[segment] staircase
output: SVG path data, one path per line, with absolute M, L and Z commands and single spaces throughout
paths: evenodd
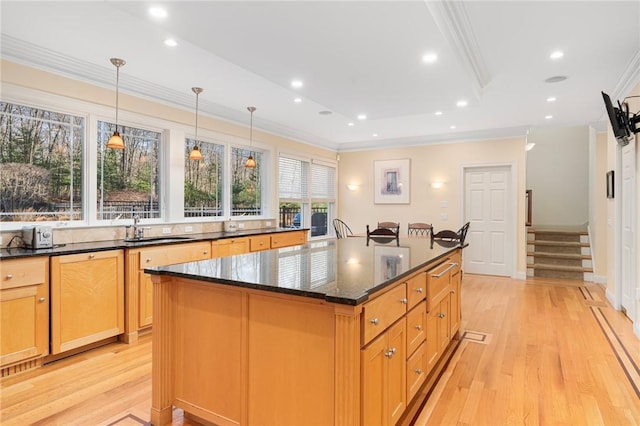
M 529 227 L 527 234 L 527 277 L 558 278 L 593 282 L 593 269 L 588 234 L 586 229 L 574 227 Z

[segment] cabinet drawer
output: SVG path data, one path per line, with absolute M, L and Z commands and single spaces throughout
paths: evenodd
M 407 401 L 411 401 L 418 391 L 426 379 L 427 373 L 427 367 L 426 344 L 422 343 L 416 351 L 411 355 L 407 361 L 407 365 L 406 372 L 407 376 L 406 380 L 407 386 Z
M 406 284 L 403 283 L 379 296 L 364 304 L 363 309 L 363 345 L 366 344 L 406 313 L 407 300 L 406 297 Z
M 139 264 L 141 269 L 149 267 L 181 263 L 206 259 L 210 258 L 211 246 L 209 242 L 200 242 L 194 243 L 160 246 L 152 247 L 141 250 L 139 254 Z
M 271 248 L 276 248 L 289 246 L 298 245 L 306 243 L 306 232 L 302 231 L 295 231 L 293 232 L 288 232 L 278 233 L 271 236 Z
M 450 279 L 451 270 L 456 268 L 456 264 L 448 261 L 445 261 L 444 263 L 434 268 L 427 272 L 427 311 L 430 312 L 439 302 L 439 301 L 449 293 Z
M 407 314 L 407 353 L 411 354 L 426 340 L 426 301 L 424 301 L 419 304 Z
M 407 289 L 408 309 L 411 309 L 422 300 L 424 300 L 426 296 L 427 282 L 427 277 L 426 272 L 420 272 L 420 273 L 407 280 Z
M 254 236 L 249 238 L 250 244 L 250 250 L 251 252 L 270 249 L 271 247 L 271 235 L 262 235 L 260 236 Z
M 34 257 L 36 258 L 5 260 L 1 262 L 2 277 L 0 285 L 0 289 L 6 289 L 30 285 L 43 283 L 46 279 L 48 261 L 48 257 Z

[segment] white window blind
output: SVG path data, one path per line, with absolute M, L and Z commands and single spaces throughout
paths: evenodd
M 335 169 L 336 168 L 320 164 L 312 164 L 311 168 L 312 190 L 312 199 L 318 199 L 331 200 L 335 199 L 335 188 L 336 174 Z
M 309 198 L 309 162 L 280 156 L 279 159 L 279 195 L 281 199 L 295 199 L 297 200 Z

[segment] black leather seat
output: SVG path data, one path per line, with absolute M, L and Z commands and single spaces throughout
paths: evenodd
M 397 245 L 399 246 L 399 233 L 394 231 L 389 228 L 378 228 L 370 231 L 369 225 L 366 226 L 367 236 L 367 245 L 369 245 L 369 241 L 372 240 L 379 243 L 387 243 L 391 242 L 395 240 Z
M 451 243 L 458 245 L 463 245 L 465 240 L 468 229 L 470 225 L 470 222 L 466 222 L 458 231 L 447 230 L 443 230 L 436 233 L 432 232 L 431 235 L 431 248 L 433 248 L 434 241 L 441 241 Z

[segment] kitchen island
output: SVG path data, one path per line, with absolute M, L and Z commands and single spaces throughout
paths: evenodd
M 171 424 L 173 405 L 182 408 L 186 415 L 219 425 L 324 425 L 395 424 L 418 393 L 439 360 L 459 334 L 459 300 L 461 247 L 457 246 L 429 246 L 429 239 L 409 238 L 387 244 L 367 242 L 366 238 L 356 237 L 146 269 L 152 275 L 154 308 L 152 398 L 151 421 L 154 425 Z

